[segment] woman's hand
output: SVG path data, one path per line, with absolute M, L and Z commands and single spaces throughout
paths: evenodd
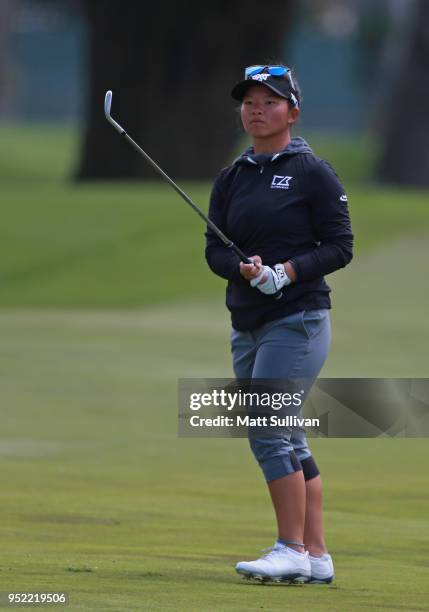
M 253 261 L 255 265 L 251 264 L 246 264 L 240 261 L 240 273 L 245 279 L 249 281 L 258 276 L 263 268 L 261 256 L 255 255 L 248 258 Z

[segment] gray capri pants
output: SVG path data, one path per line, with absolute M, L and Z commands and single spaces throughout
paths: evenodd
M 238 331 L 233 329 L 231 335 L 231 347 L 235 377 L 247 379 L 263 378 L 268 379 L 307 379 L 306 394 L 316 379 L 327 357 L 331 340 L 331 329 L 328 309 L 301 311 L 267 323 L 252 331 Z M 302 469 L 301 462 L 311 457 L 304 430 L 296 428 L 292 432 L 285 428 L 285 436 L 276 437 L 259 437 L 249 436 L 250 446 L 263 472 L 267 483 Z

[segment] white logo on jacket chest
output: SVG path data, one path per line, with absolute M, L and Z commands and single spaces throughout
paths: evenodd
M 277 188 L 280 189 L 289 189 L 290 184 L 289 186 L 290 180 L 294 177 L 288 176 L 286 176 L 274 175 L 272 180 L 271 187 L 273 189 Z

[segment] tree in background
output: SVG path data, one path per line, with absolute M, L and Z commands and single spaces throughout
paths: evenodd
M 418 0 L 408 50 L 393 92 L 390 96 L 386 108 L 387 113 L 382 143 L 382 153 L 378 168 L 378 177 L 381 181 L 400 185 L 421 186 L 429 186 L 429 149 L 428 145 L 429 123 L 429 2 L 425 0 Z
M 295 0 L 268 0 L 262 5 L 260 0 L 248 0 L 244 3 L 225 0 L 190 0 L 186 3 L 161 1 L 150 4 L 128 0 L 81 0 L 89 26 L 89 48 L 88 67 L 89 89 L 87 116 L 80 163 L 77 174 L 77 179 L 155 177 L 154 171 L 117 135 L 103 117 L 104 94 L 108 88 L 113 90 L 112 113 L 136 141 L 174 178 L 212 178 L 221 166 L 226 164 L 239 129 L 229 92 L 235 81 L 240 79 L 244 65 L 281 58 L 286 34 L 292 18 Z
M 0 112 L 7 113 L 10 100 L 14 95 L 13 67 L 12 69 L 13 62 L 10 56 L 9 40 L 10 32 L 10 22 L 12 18 L 14 7 L 12 0 L 1 0 L 0 3 Z

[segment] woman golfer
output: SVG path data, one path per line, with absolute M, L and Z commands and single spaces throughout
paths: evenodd
M 231 344 L 235 377 L 245 379 L 305 379 L 311 383 L 316 379 L 327 357 L 331 338 L 329 313 L 331 292 L 323 277 L 351 262 L 353 239 L 345 192 L 335 173 L 328 163 L 316 157 L 303 138 L 290 136 L 300 112 L 300 90 L 288 67 L 283 66 L 257 65 L 246 68 L 243 80 L 234 86 L 230 95 L 241 103 L 241 121 L 253 144 L 233 164 L 221 170 L 215 181 L 211 196 L 209 217 L 243 251 L 251 256 L 253 264 L 244 264 L 211 231 L 207 231 L 206 257 L 212 272 L 228 280 L 225 300 L 232 319 Z M 285 428 L 284 435 L 267 437 L 249 436 L 250 446 L 265 476 L 276 515 L 278 529 L 277 540 L 268 553 L 253 561 L 241 561 L 235 569 L 246 577 L 264 581 L 332 582 L 334 575 L 333 563 L 325 544 L 323 529 L 321 477 L 302 430 Z

